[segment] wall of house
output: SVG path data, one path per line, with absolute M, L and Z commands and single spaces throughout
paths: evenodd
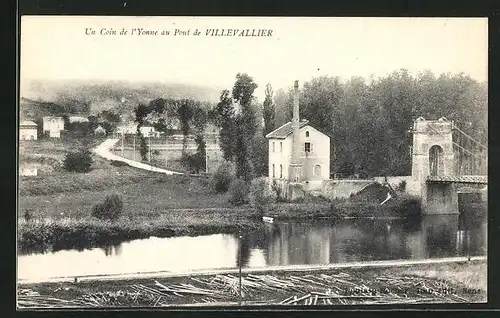
M 35 127 L 30 127 L 28 128 L 20 128 L 19 133 L 19 139 L 22 140 L 36 140 L 37 138 L 37 128 Z
M 328 180 L 330 175 L 330 142 L 329 137 L 308 125 L 299 130 L 300 136 L 301 158 L 302 160 L 302 180 L 309 182 L 305 186 L 312 189 L 321 189 L 323 180 Z M 269 177 L 273 179 L 273 163 L 275 168 L 275 173 L 274 177 L 280 179 L 280 164 L 283 168 L 282 179 L 289 179 L 289 168 L 292 158 L 292 153 L 293 135 L 291 134 L 284 139 L 269 138 Z M 310 142 L 312 146 L 312 152 L 305 153 L 305 142 Z M 316 176 L 314 169 L 316 165 L 320 165 L 320 174 Z M 306 137 L 306 132 L 309 132 L 309 137 Z M 273 142 L 274 144 L 274 152 L 273 149 Z
M 308 125 L 300 129 L 301 155 L 303 166 L 303 180 L 313 184 L 321 185 L 321 181 L 329 179 L 330 173 L 330 138 L 309 125 Z M 311 144 L 311 152 L 305 152 L 305 143 L 308 142 Z M 315 167 L 317 164 L 320 168 L 320 174 L 315 174 Z M 310 137 L 306 137 L 308 131 Z
M 292 151 L 292 139 L 290 134 L 286 139 L 269 139 L 269 178 L 273 178 L 273 163 L 275 168 L 275 173 L 274 178 L 279 179 L 289 179 L 289 172 L 288 167 L 291 161 Z M 283 170 L 280 176 L 280 164 Z M 274 144 L 274 152 L 273 149 L 273 142 Z
M 55 117 L 57 118 L 49 117 L 44 117 L 43 120 L 43 129 L 44 133 L 48 132 L 50 137 L 56 138 L 60 138 L 60 131 L 64 130 L 64 122 L 63 118 Z

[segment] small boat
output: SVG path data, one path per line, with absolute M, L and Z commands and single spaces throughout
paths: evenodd
M 272 217 L 263 216 L 262 219 L 264 222 L 269 223 L 273 223 L 274 218 Z

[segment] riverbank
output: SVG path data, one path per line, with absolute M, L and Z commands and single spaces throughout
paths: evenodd
M 472 303 L 486 301 L 486 281 L 487 265 L 485 260 L 475 260 L 450 263 L 442 262 L 415 265 L 325 269 L 303 271 L 276 271 L 264 273 L 244 273 L 242 277 L 243 305 L 320 305 L 387 304 Z M 117 280 L 92 280 L 79 282 L 20 284 L 18 296 L 20 307 L 114 307 L 163 307 L 189 305 L 207 306 L 220 305 L 237 305 L 239 300 L 239 281 L 238 274 L 209 274 L 172 277 Z
M 264 226 L 260 213 L 248 206 L 237 207 L 191 208 L 172 208 L 166 200 L 150 201 L 149 206 L 145 206 L 147 200 L 131 192 L 131 196 L 138 197 L 135 202 L 129 198 L 124 200 L 125 211 L 123 216 L 115 221 L 98 220 L 89 216 L 92 206 L 99 198 L 95 198 L 91 201 L 71 200 L 57 203 L 59 208 L 65 203 L 74 208 L 69 215 L 37 218 L 28 221 L 20 218 L 18 224 L 18 246 L 22 252 L 69 249 L 81 249 L 104 246 L 125 241 L 147 238 L 151 236 L 161 237 L 194 236 L 220 233 L 235 234 L 245 234 Z M 313 220 L 328 218 L 334 221 L 349 217 L 385 218 L 389 217 L 398 218 L 412 212 L 413 201 L 402 198 L 384 206 L 377 204 L 358 203 L 347 201 L 330 202 L 319 199 L 315 202 L 289 203 L 277 203 L 270 206 L 268 215 L 272 215 L 276 221 Z M 185 202 L 176 200 L 172 203 L 188 205 L 190 201 Z M 198 200 L 194 197 L 190 199 L 194 206 Z M 169 187 L 178 186 L 178 183 L 169 183 Z M 132 207 L 128 204 L 132 201 Z

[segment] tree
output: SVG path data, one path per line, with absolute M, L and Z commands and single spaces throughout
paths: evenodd
M 108 110 L 103 110 L 99 115 L 100 120 L 101 118 L 101 123 L 106 123 L 106 131 L 110 132 L 114 130 L 117 127 L 121 120 L 120 115 Z
M 266 85 L 265 94 L 265 99 L 263 103 L 264 130 L 264 135 L 268 135 L 267 134 L 275 129 L 275 112 L 273 100 L 273 91 L 270 83 Z
M 239 112 L 236 116 L 234 134 L 235 142 L 233 152 L 235 153 L 236 163 L 236 176 L 243 179 L 245 181 L 250 181 L 254 176 L 254 170 L 251 164 L 251 154 L 252 146 L 251 144 L 257 131 L 258 126 L 255 106 L 253 103 L 254 99 L 253 94 L 255 90 L 258 86 L 249 75 L 238 73 L 236 76 L 236 80 L 232 90 L 232 94 L 233 100 L 239 104 Z
M 148 148 L 145 137 L 142 134 L 138 129 L 137 135 L 139 136 L 139 148 L 141 157 L 143 161 L 147 161 L 148 159 L 147 155 L 148 153 Z
M 68 153 L 65 157 L 63 164 L 63 166 L 67 171 L 72 172 L 76 172 L 85 173 L 90 171 L 93 163 L 93 160 L 91 151 L 87 149 L 81 149 L 80 151 Z
M 178 109 L 178 115 L 181 126 L 181 128 L 183 135 L 183 153 L 184 155 L 186 150 L 187 144 L 187 138 L 189 134 L 190 130 L 190 122 L 194 114 L 194 108 L 193 101 L 192 101 L 188 99 L 184 99 L 180 101 L 180 106 Z
M 233 148 L 234 150 L 234 141 L 233 139 L 235 127 L 235 112 L 232 99 L 228 90 L 223 90 L 221 94 L 219 103 L 217 105 L 213 114 L 215 124 L 220 128 L 219 134 L 220 138 L 220 146 L 223 152 L 223 156 L 225 160 L 229 161 L 233 161 L 234 155 Z

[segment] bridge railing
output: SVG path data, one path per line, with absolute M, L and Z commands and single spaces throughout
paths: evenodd
M 459 176 L 462 175 L 487 175 L 488 165 L 488 148 L 461 130 L 455 125 L 453 125 L 453 142 L 455 169 L 455 175 Z

